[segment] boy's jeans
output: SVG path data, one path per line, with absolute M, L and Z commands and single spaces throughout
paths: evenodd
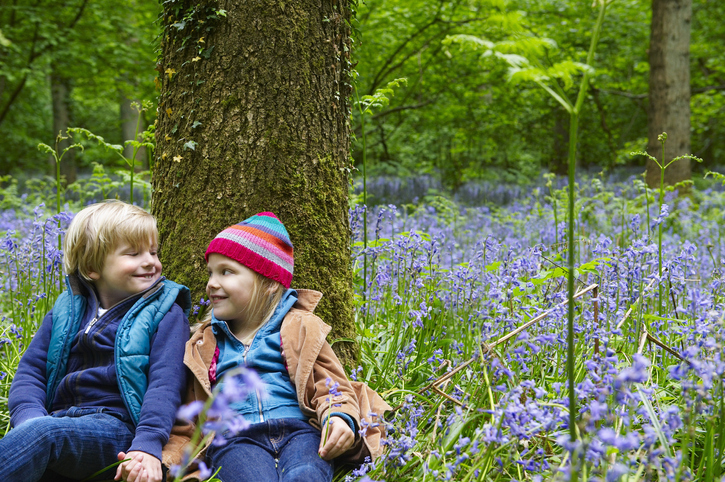
M 207 451 L 207 462 L 213 470 L 221 466 L 218 478 L 223 482 L 263 481 L 268 482 L 331 482 L 334 471 L 331 463 L 320 458 L 318 452 L 321 436 L 320 432 L 304 420 L 290 419 L 274 419 L 253 425 L 228 439 L 225 445 L 210 447 Z
M 70 480 L 81 480 L 117 461 L 118 452 L 125 452 L 131 445 L 135 430 L 129 419 L 122 420 L 119 414 L 113 414 L 105 409 L 72 407 L 69 409 L 26 421 L 8 432 L 6 436 L 0 440 L 0 477 L 6 482 L 25 482 Z M 101 480 L 112 479 L 115 474 L 115 468 L 105 474 Z

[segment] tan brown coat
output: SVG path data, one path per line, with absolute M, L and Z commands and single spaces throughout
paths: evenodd
M 385 435 L 383 422 L 378 425 L 379 419 L 372 419 L 369 414 L 374 413 L 380 417 L 391 408 L 378 394 L 362 383 L 348 380 L 340 363 L 326 339 L 331 328 L 312 312 L 323 295 L 316 291 L 299 289 L 297 301 L 287 314 L 281 326 L 282 354 L 288 369 L 290 379 L 295 386 L 300 407 L 303 413 L 308 416 L 310 423 L 318 429 L 330 410 L 329 391 L 325 381 L 329 378 L 339 383 L 340 396 L 332 397 L 332 411 L 345 413 L 351 416 L 361 428 L 361 417 L 368 427 L 364 437 L 357 436 L 352 448 L 336 460 L 343 462 L 361 464 L 368 455 L 373 460 L 382 454 L 381 440 Z M 208 373 L 216 346 L 216 340 L 209 321 L 198 329 L 187 343 L 184 360 L 192 375 L 188 388 L 186 403 L 196 400 L 205 401 L 213 395 Z M 177 422 L 163 451 L 163 462 L 168 468 L 181 462 L 184 450 L 195 429 L 193 424 L 182 425 Z M 189 479 L 195 479 L 194 474 L 190 474 Z

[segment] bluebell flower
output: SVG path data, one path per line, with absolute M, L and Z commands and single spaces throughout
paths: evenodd
M 606 482 L 617 482 L 625 475 L 629 473 L 627 466 L 620 463 L 616 463 L 616 464 L 608 469 L 606 477 Z

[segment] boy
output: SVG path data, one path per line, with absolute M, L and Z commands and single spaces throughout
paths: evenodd
M 67 287 L 46 317 L 22 358 L 11 386 L 8 401 L 13 429 L 0 441 L 0 473 L 4 481 L 19 482 L 81 480 L 114 463 L 121 452 L 133 459 L 125 463 L 125 469 L 133 468 L 138 480 L 157 482 L 162 480 L 161 451 L 168 438 L 186 383 L 183 361 L 184 346 L 189 337 L 188 312 L 191 302 L 188 288 L 160 277 L 162 267 L 157 255 L 158 234 L 154 218 L 140 208 L 118 201 L 110 201 L 88 206 L 76 215 L 65 234 L 63 262 Z M 107 471 L 103 479 L 113 478 L 113 472 Z

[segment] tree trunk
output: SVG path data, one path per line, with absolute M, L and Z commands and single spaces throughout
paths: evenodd
M 70 124 L 70 103 L 71 81 L 69 78 L 61 74 L 54 68 L 50 76 L 51 92 L 53 116 L 53 144 L 55 147 L 55 139 L 60 133 L 67 138 L 66 132 Z M 76 172 L 75 152 L 72 149 L 65 154 L 60 165 L 61 175 L 65 177 L 66 185 L 75 182 L 77 173 Z M 70 145 L 71 139 L 65 139 L 58 144 L 58 149 L 60 153 Z M 55 161 L 52 157 L 49 159 L 50 171 L 54 177 L 56 170 Z
M 120 111 L 122 135 L 123 142 L 130 140 L 141 140 L 135 137 L 137 128 L 139 112 L 132 107 L 133 100 L 128 98 L 123 94 L 121 94 L 120 103 Z M 137 153 L 136 158 L 136 166 L 141 169 L 148 170 L 148 164 L 145 148 L 141 148 Z M 133 146 L 129 145 L 124 147 L 124 155 L 127 159 L 131 159 L 133 155 Z M 139 135 L 146 128 L 143 116 L 138 130 Z
M 649 56 L 650 68 L 649 80 L 648 153 L 661 161 L 662 155 L 661 145 L 657 138 L 663 132 L 667 132 L 667 141 L 665 147 L 665 165 L 675 157 L 690 153 L 690 78 L 689 51 L 692 10 L 692 0 L 652 0 L 652 18 Z M 672 184 L 691 178 L 690 159 L 684 159 L 671 164 L 665 171 L 665 183 Z M 660 168 L 652 160 L 647 161 L 647 184 L 653 187 L 660 185 Z
M 568 133 L 569 115 L 557 105 L 554 110 L 553 148 L 553 157 L 549 163 L 549 171 L 559 175 L 566 175 L 568 168 Z
M 293 287 L 318 289 L 325 295 L 316 312 L 333 327 L 330 340 L 354 337 L 352 280 L 348 222 L 350 80 L 349 47 L 350 6 L 347 0 L 305 0 L 294 2 L 263 0 L 182 1 L 164 3 L 162 55 L 158 68 L 161 86 L 153 183 L 155 190 L 152 212 L 158 217 L 165 274 L 190 287 L 197 298 L 204 292 L 206 273 L 203 255 L 208 243 L 221 230 L 260 211 L 273 211 L 287 227 L 296 251 Z M 355 357 L 354 345 L 343 341 L 333 346 L 345 364 L 351 364 Z

